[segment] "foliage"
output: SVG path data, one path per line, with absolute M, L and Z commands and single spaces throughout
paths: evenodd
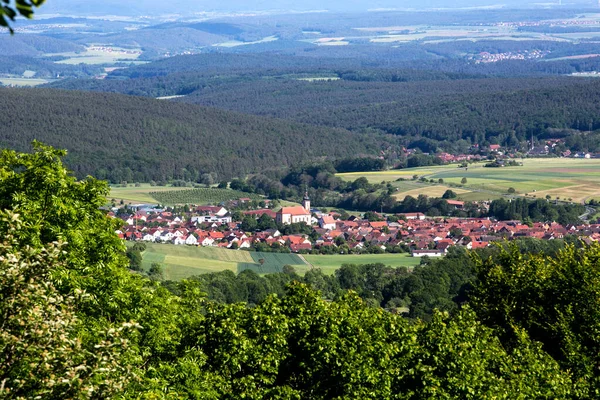
M 10 22 L 14 22 L 17 15 L 32 19 L 34 12 L 34 7 L 38 7 L 43 4 L 45 0 L 13 0 L 3 0 L 0 4 L 0 26 L 9 28 L 11 34 L 14 32 Z
M 332 278 L 311 270 L 302 279 L 290 267 L 281 273 L 262 277 L 248 270 L 236 276 L 231 272 L 199 277 L 176 284 L 167 281 L 164 286 L 126 270 L 127 262 L 113 224 L 97 207 L 107 187 L 95 180 L 76 181 L 61 165 L 62 152 L 37 144 L 33 154 L 2 152 L 0 232 L 0 393 L 7 398 L 41 397 L 46 398 L 185 398 L 200 399 L 275 398 L 288 399 L 373 398 L 408 399 L 431 398 L 538 398 L 593 397 L 598 389 L 597 299 L 600 245 L 583 250 L 572 247 L 557 251 L 560 243 L 525 241 L 520 250 L 514 246 L 482 250 L 481 258 L 472 258 L 457 250 L 446 258 L 415 269 L 413 273 L 380 265 L 346 265 Z M 409 307 L 411 315 L 425 318 L 411 322 L 378 306 Z M 452 314 L 440 313 L 433 308 L 448 309 Z M 474 305 L 459 308 L 469 298 Z M 207 300 L 204 290 L 219 301 Z M 520 251 L 537 253 L 523 256 Z
M 539 199 L 532 201 L 522 198 L 516 198 L 509 201 L 502 199 L 492 201 L 490 205 L 489 215 L 501 220 L 522 220 L 529 219 L 534 222 L 550 222 L 555 221 L 563 225 L 570 224 L 574 224 L 579 222 L 579 216 L 585 213 L 585 206 L 578 204 L 555 204 L 551 203 L 546 200 Z
M 131 354 L 125 332 L 137 328 L 132 324 L 107 324 L 95 332 L 96 336 L 85 344 L 78 338 L 83 322 L 76 314 L 76 304 L 90 295 L 80 290 L 67 295 L 61 294 L 49 278 L 53 269 L 66 267 L 61 259 L 65 247 L 56 243 L 40 247 L 22 246 L 19 242 L 23 226 L 18 214 L 0 211 L 0 231 L 3 235 L 0 248 L 0 396 L 4 399 L 41 398 L 106 398 L 122 392 L 133 376 L 126 359 Z
M 526 335 L 543 344 L 544 349 L 566 370 L 572 371 L 576 381 L 588 392 L 583 396 L 596 397 L 600 380 L 599 370 L 600 360 L 598 356 L 600 344 L 597 332 L 600 326 L 598 284 L 600 273 L 600 245 L 595 244 L 583 250 L 570 246 L 552 256 L 541 253 L 522 254 L 515 245 L 502 250 L 497 259 L 474 258 L 479 282 L 471 296 L 474 309 L 483 322 L 498 331 L 501 339 L 508 346 L 518 346 L 520 337 Z
M 333 158 L 344 157 L 348 154 L 377 154 L 390 140 L 380 135 L 357 134 L 335 128 L 317 127 L 293 122 L 246 115 L 191 105 L 111 94 L 73 92 L 45 89 L 30 90 L 1 88 L 0 105 L 11 118 L 11 124 L 0 124 L 0 140 L 4 146 L 23 151 L 34 138 L 70 151 L 64 161 L 80 179 L 88 175 L 118 183 L 123 181 L 134 182 L 163 181 L 176 178 L 198 183 L 203 174 L 216 174 L 217 181 L 299 163 L 325 155 Z M 38 111 L 32 114 L 24 111 L 34 108 Z
M 233 200 L 237 200 L 241 198 L 250 198 L 254 200 L 262 200 L 261 196 L 247 193 L 235 190 L 230 190 L 221 188 L 197 188 L 199 189 L 180 190 L 172 191 L 152 192 L 149 194 L 161 204 L 217 204 Z

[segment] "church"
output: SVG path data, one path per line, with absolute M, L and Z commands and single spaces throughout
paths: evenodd
M 312 217 L 310 210 L 310 200 L 306 192 L 301 206 L 287 207 L 282 207 L 276 214 L 276 222 L 282 224 L 305 223 L 310 226 Z

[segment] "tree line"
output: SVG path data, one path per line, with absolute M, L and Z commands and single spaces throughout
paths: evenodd
M 128 271 L 123 244 L 114 232 L 119 220 L 109 219 L 99 207 L 108 191 L 107 184 L 90 177 L 80 182 L 67 173 L 61 161 L 65 153 L 38 144 L 31 155 L 5 150 L 0 153 L 0 294 L 0 373 L 2 398 L 13 399 L 28 397 L 57 398 L 192 398 L 196 399 L 271 398 L 281 399 L 316 398 L 416 399 L 423 398 L 593 398 L 599 389 L 598 326 L 599 245 L 527 252 L 513 244 L 500 249 L 491 257 L 474 253 L 464 265 L 452 264 L 429 270 L 422 266 L 422 279 L 441 282 L 439 288 L 421 282 L 435 304 L 438 293 L 450 297 L 459 289 L 461 298 L 451 312 L 433 311 L 427 319 L 411 321 L 381 308 L 369 297 L 397 275 L 414 276 L 376 266 L 349 267 L 336 278 L 341 286 L 361 290 L 344 292 L 327 303 L 319 292 L 298 281 L 287 285 L 284 296 L 268 295 L 253 306 L 243 302 L 225 304 L 208 299 L 203 291 L 210 286 L 196 280 L 181 281 L 173 294 L 157 282 Z M 419 292 L 419 283 L 413 279 L 408 285 L 410 293 Z M 404 293 L 402 289 L 392 289 L 394 295 Z

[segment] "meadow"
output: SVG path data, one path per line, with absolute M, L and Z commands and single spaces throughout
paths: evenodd
M 449 165 L 360 173 L 337 174 L 343 179 L 352 181 L 362 176 L 366 177 L 371 183 L 392 182 L 399 188 L 396 198 L 402 198 L 409 194 L 413 196 L 420 194 L 437 195 L 451 183 L 454 187 L 450 188 L 458 194 L 459 199 L 470 200 L 481 200 L 492 199 L 508 193 L 509 188 L 515 188 L 516 195 L 540 198 L 550 197 L 568 201 L 581 202 L 600 198 L 600 159 L 546 158 L 531 159 L 525 158 L 521 167 L 485 168 L 483 163 L 471 164 L 467 169 Z M 415 175 L 436 181 L 443 179 L 444 185 L 400 181 L 395 183 L 398 178 L 411 179 Z M 468 179 L 465 185 L 460 184 L 463 178 Z M 413 185 L 422 185 L 416 190 Z
M 130 186 L 124 187 L 116 186 L 112 186 L 110 191 L 109 200 L 113 199 L 117 202 L 122 201 L 127 204 L 146 203 L 169 205 L 184 204 L 214 204 L 231 200 L 236 200 L 240 198 L 249 198 L 255 200 L 263 199 L 260 195 L 226 189 L 210 188 L 198 188 L 194 189 L 169 186 L 152 186 L 149 184 L 139 184 L 139 186 Z
M 161 204 L 167 205 L 188 204 L 215 204 L 232 200 L 236 200 L 242 198 L 249 198 L 253 200 L 259 200 L 264 199 L 263 197 L 258 195 L 229 189 L 207 188 L 197 188 L 195 189 L 163 191 L 150 192 L 149 195 Z
M 249 269 L 259 274 L 274 273 L 281 272 L 284 265 L 292 265 L 298 274 L 302 275 L 312 268 L 319 268 L 326 274 L 332 274 L 344 264 L 357 264 L 380 263 L 394 267 L 404 266 L 411 267 L 417 265 L 421 259 L 411 257 L 407 254 L 378 254 L 356 255 L 302 255 L 283 253 L 272 253 L 252 252 L 209 247 L 183 246 L 177 246 L 170 244 L 146 243 L 146 249 L 142 254 L 143 259 L 142 266 L 144 270 L 148 270 L 153 263 L 160 263 L 164 269 L 164 279 L 169 280 L 180 280 L 201 274 L 230 270 L 236 273 Z M 127 242 L 128 247 L 134 244 Z
M 150 192 L 159 192 L 178 191 L 183 190 L 179 187 L 163 186 L 153 186 L 149 184 L 140 184 L 139 186 L 129 185 L 127 187 L 115 186 L 110 186 L 110 193 L 108 197 L 108 200 L 115 199 L 118 204 L 121 200 L 126 204 L 152 203 L 154 204 L 157 202 L 155 198 L 150 195 Z
M 57 53 L 46 54 L 46 56 L 61 56 L 66 58 L 62 60 L 56 62 L 58 63 L 67 64 L 106 64 L 108 65 L 123 62 L 139 64 L 144 62 L 136 61 L 141 54 L 141 49 L 127 49 L 109 46 L 88 46 L 85 52 L 75 53 L 77 52 Z

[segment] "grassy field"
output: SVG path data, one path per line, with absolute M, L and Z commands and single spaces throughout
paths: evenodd
M 46 79 L 41 79 L 21 77 L 8 77 L 4 78 L 0 78 L 0 84 L 10 86 L 31 87 L 41 85 L 51 81 Z
M 59 53 L 45 54 L 48 56 L 61 56 L 66 57 L 65 59 L 57 62 L 57 63 L 68 64 L 113 64 L 120 62 L 129 62 L 142 63 L 136 61 L 141 54 L 141 49 L 126 49 L 109 46 L 88 46 L 85 52 L 77 53 L 73 52 L 63 53 Z M 112 51 L 108 51 L 109 47 Z
M 305 255 L 304 257 L 308 263 L 317 268 L 320 268 L 325 274 L 333 274 L 335 270 L 340 268 L 344 264 L 360 264 L 381 263 L 388 266 L 397 267 L 405 266 L 406 267 L 412 267 L 419 264 L 420 260 L 421 259 L 412 257 L 408 254 L 402 253 L 404 254 L 377 254 L 355 255 Z
M 349 255 L 308 255 L 302 256 L 294 254 L 278 253 L 263 253 L 207 247 L 183 246 L 177 246 L 170 244 L 146 243 L 147 249 L 142 253 L 143 259 L 142 266 L 145 270 L 149 269 L 152 263 L 159 263 L 163 265 L 165 280 L 181 280 L 195 275 L 230 270 L 236 273 L 249 269 L 261 274 L 281 272 L 284 265 L 292 265 L 298 273 L 302 275 L 312 268 L 320 268 L 325 274 L 332 274 L 344 264 L 356 264 L 381 263 L 395 267 L 402 266 L 413 266 L 419 264 L 419 259 L 410 257 L 406 254 Z M 128 246 L 134 245 L 128 241 Z M 263 259 L 263 264 L 259 261 Z
M 255 200 L 260 200 L 264 198 L 258 195 L 229 189 L 207 188 L 198 188 L 194 189 L 190 189 L 171 191 L 164 191 L 150 192 L 149 194 L 161 204 L 169 205 L 182 204 L 214 204 L 242 198 L 249 198 Z
M 158 186 L 152 186 L 149 184 L 140 184 L 139 187 L 130 186 L 124 187 L 111 186 L 111 190 L 108 199 L 115 199 L 118 203 L 121 199 L 127 204 L 129 203 L 133 204 L 140 203 L 154 203 L 158 202 L 148 193 L 154 192 L 182 190 L 178 187 Z
M 459 188 L 452 188 L 462 198 L 466 200 L 483 200 L 496 198 L 507 193 L 509 188 L 514 188 L 519 196 L 527 194 L 531 197 L 544 198 L 547 194 L 553 198 L 559 197 L 562 201 L 570 199 L 575 202 L 580 202 L 594 198 L 600 198 L 600 159 L 542 158 L 538 159 L 524 159 L 524 165 L 519 167 L 485 168 L 482 163 L 470 165 L 467 170 L 453 165 L 438 166 L 364 173 L 354 173 L 338 174 L 341 178 L 352 181 L 364 175 L 371 183 L 379 183 L 383 181 L 393 182 L 400 178 L 410 179 L 414 175 L 434 180 L 443 179 L 445 184 L 453 183 L 459 186 L 463 177 L 467 179 L 467 183 Z M 414 196 L 420 193 L 434 195 L 442 189 L 443 185 L 424 185 L 419 189 L 412 188 L 404 182 L 399 182 L 399 191 L 395 196 L 402 198 L 409 194 Z

